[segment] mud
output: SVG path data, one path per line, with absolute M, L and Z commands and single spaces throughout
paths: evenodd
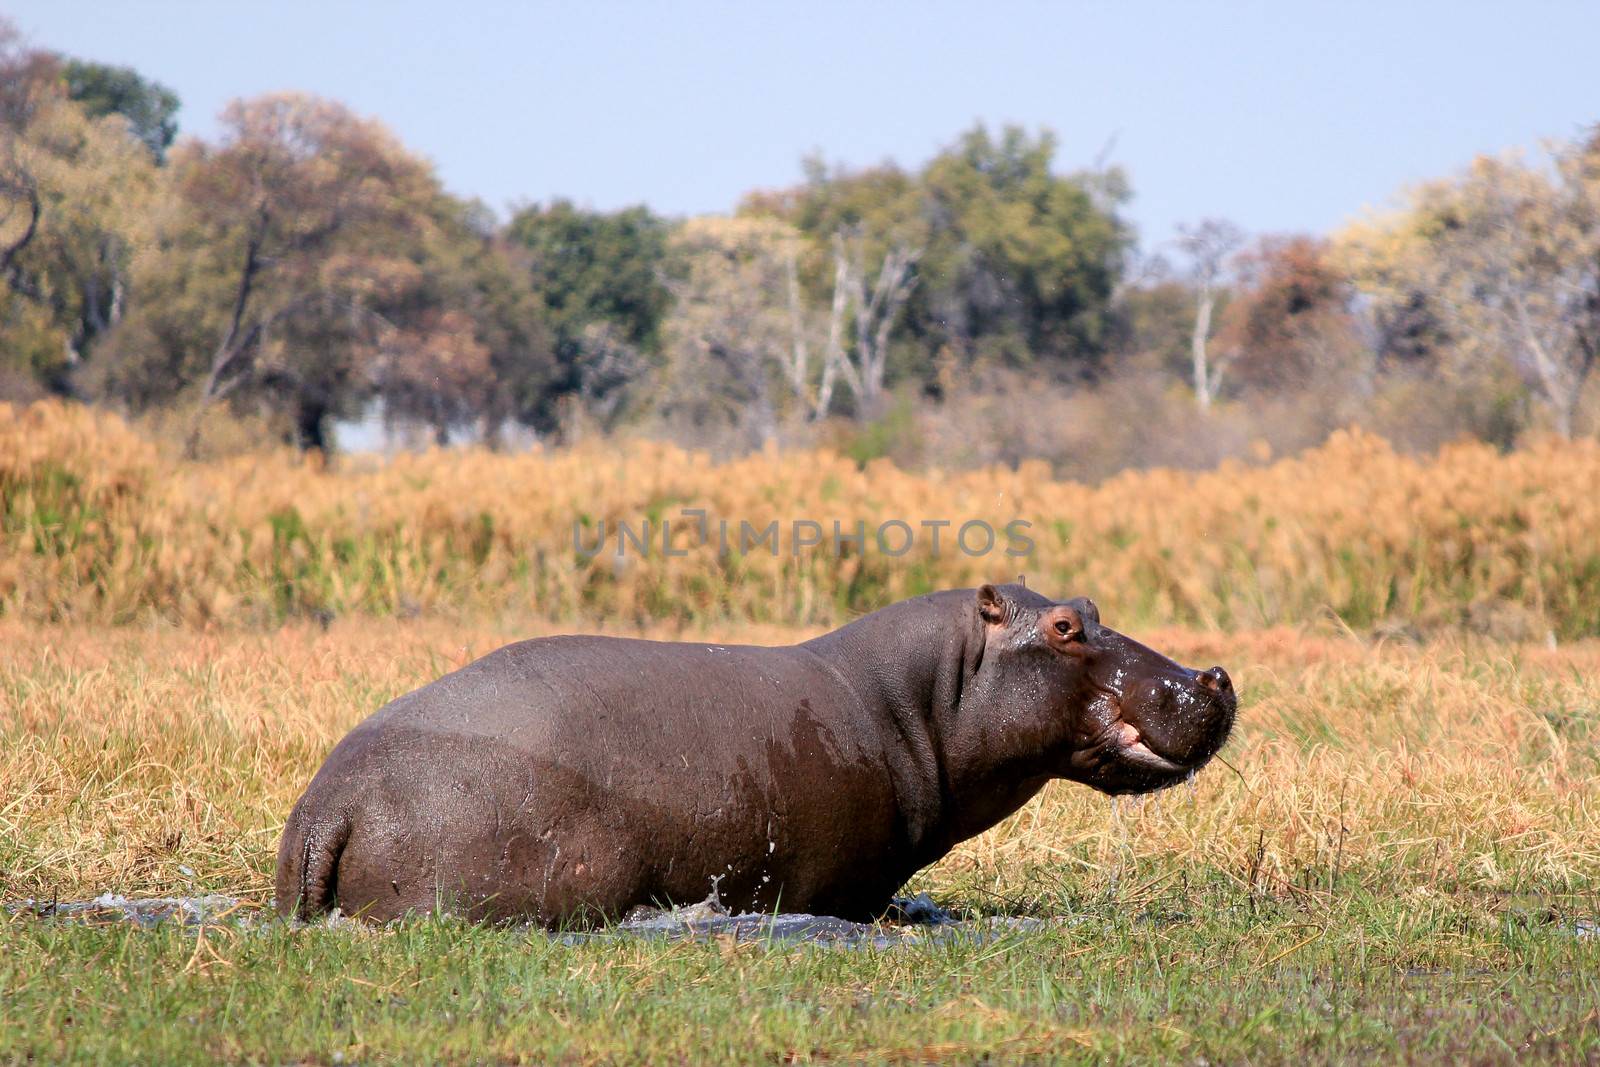
M 732 914 L 714 896 L 700 903 L 666 910 L 639 907 L 615 925 L 584 931 L 553 932 L 547 936 L 568 944 L 636 938 L 705 941 L 722 939 L 883 948 L 955 938 L 989 940 L 1005 935 L 1046 929 L 1072 920 L 1006 917 L 959 919 L 932 902 L 926 895 L 897 899 L 883 922 L 861 924 L 834 917 L 805 914 Z M 54 920 L 90 925 L 126 924 L 147 929 L 172 921 L 187 928 L 224 923 L 249 929 L 281 922 L 269 906 L 225 895 L 137 898 L 108 893 L 87 901 L 22 901 L 3 905 L 11 920 Z M 352 923 L 337 912 L 315 923 L 290 923 L 297 928 L 338 927 Z

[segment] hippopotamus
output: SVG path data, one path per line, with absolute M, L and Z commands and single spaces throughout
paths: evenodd
M 283 915 L 310 918 L 333 909 L 375 921 L 439 909 L 472 919 L 563 927 L 613 921 L 636 907 L 696 903 L 713 891 L 733 910 L 807 912 L 864 921 L 882 916 L 908 877 L 1017 810 L 1052 779 L 1067 779 L 1113 795 L 1154 791 L 1183 780 L 1218 752 L 1236 719 L 1236 697 L 1225 669 L 1190 670 L 1104 625 L 1091 599 L 1056 601 L 1016 583 L 933 593 L 891 605 L 812 640 L 781 648 L 563 635 L 510 644 L 378 709 L 336 746 L 288 817 L 277 858 L 275 905 Z

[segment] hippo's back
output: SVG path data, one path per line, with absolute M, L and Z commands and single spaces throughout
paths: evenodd
M 279 897 L 317 898 L 382 918 L 460 898 L 472 912 L 555 920 L 618 912 L 635 903 L 702 898 L 717 876 L 725 898 L 755 908 L 793 900 L 826 873 L 829 849 L 844 852 L 850 834 L 893 839 L 894 795 L 884 769 L 883 728 L 834 669 L 804 647 L 772 648 L 561 636 L 510 645 L 381 708 L 338 745 L 291 816 L 279 858 Z M 320 843 L 345 837 L 323 885 L 317 882 Z M 803 841 L 806 856 L 784 850 Z M 836 802 L 842 784 L 851 803 Z

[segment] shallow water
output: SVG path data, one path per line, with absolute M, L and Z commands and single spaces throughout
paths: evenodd
M 548 936 L 567 944 L 635 938 L 706 941 L 720 939 L 882 948 L 955 939 L 993 940 L 1004 936 L 1076 925 L 1085 919 L 1067 916 L 1048 918 L 996 916 L 961 920 L 936 904 L 924 893 L 912 898 L 896 898 L 884 922 L 859 923 L 835 917 L 806 914 L 731 914 L 712 898 L 700 903 L 667 910 L 639 907 L 617 924 L 592 930 L 551 932 Z M 271 907 L 221 894 L 180 897 L 131 898 L 107 892 L 88 901 L 17 901 L 0 906 L 11 920 L 63 921 L 88 925 L 126 924 L 149 930 L 167 921 L 187 927 L 222 924 L 251 929 L 280 921 Z M 1562 925 L 1562 932 L 1581 940 L 1600 937 L 1600 919 L 1582 918 Z M 312 924 L 294 923 L 297 928 L 338 928 L 354 921 L 336 912 Z M 1158 922 L 1155 915 L 1140 916 Z
M 805 914 L 730 914 L 714 900 L 668 910 L 638 908 L 618 924 L 587 931 L 552 932 L 550 936 L 567 944 L 634 938 L 651 938 L 700 941 L 727 938 L 739 941 L 772 941 L 881 948 L 955 938 L 993 939 L 1007 934 L 1044 929 L 1070 920 L 1006 917 L 961 920 L 939 907 L 925 895 L 896 899 L 889 922 L 859 923 L 834 917 Z M 169 920 L 188 927 L 225 923 L 251 928 L 278 920 L 270 910 L 227 895 L 137 898 L 108 893 L 85 901 L 21 901 L 3 906 L 12 919 L 30 918 L 96 925 L 126 924 L 149 929 Z M 336 913 L 309 926 L 339 926 L 352 921 Z
M 124 922 L 148 929 L 169 920 L 190 926 L 232 921 L 243 925 L 260 921 L 255 906 L 238 898 L 222 895 L 206 895 L 191 897 L 128 898 L 119 894 L 107 893 L 88 901 L 42 901 L 28 900 L 4 905 L 4 910 L 13 918 L 27 917 L 65 920 L 95 925 Z

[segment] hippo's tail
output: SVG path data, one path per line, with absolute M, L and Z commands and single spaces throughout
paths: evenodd
M 275 882 L 276 908 L 282 916 L 310 921 L 336 907 L 338 863 L 351 833 L 351 819 L 348 812 L 312 814 L 305 809 L 313 806 L 308 797 L 295 807 L 286 824 L 278 853 Z

